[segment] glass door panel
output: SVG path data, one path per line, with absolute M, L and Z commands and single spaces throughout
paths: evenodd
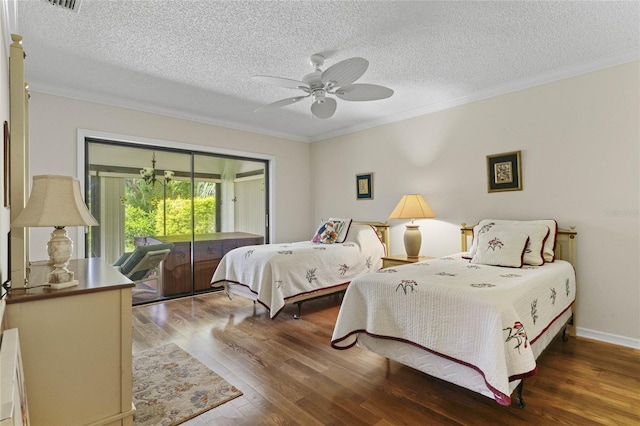
M 194 158 L 194 248 L 195 292 L 210 291 L 210 282 L 216 268 L 225 254 L 232 249 L 240 246 L 264 243 L 266 232 L 265 208 L 266 198 L 264 187 L 264 179 L 266 168 L 266 162 L 255 161 L 210 155 L 196 154 Z M 257 185 L 258 190 L 250 192 L 244 191 L 239 199 L 239 182 L 263 182 Z
M 148 180 L 141 185 L 153 193 L 152 200 L 153 210 L 151 216 L 153 230 L 147 231 L 146 244 L 173 244 L 170 252 L 162 262 L 160 270 L 161 281 L 157 296 L 162 298 L 173 297 L 192 294 L 192 207 L 191 154 L 179 153 L 156 150 L 156 170 L 157 181 L 154 185 Z

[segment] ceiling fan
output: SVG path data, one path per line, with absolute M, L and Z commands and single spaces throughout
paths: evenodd
M 383 86 L 371 84 L 352 84 L 364 74 L 368 67 L 369 63 L 366 59 L 359 57 L 350 58 L 339 62 L 331 66 L 324 71 L 320 69 L 324 63 L 324 56 L 320 54 L 315 54 L 310 57 L 310 62 L 315 71 L 303 77 L 301 81 L 285 78 L 262 75 L 256 75 L 251 78 L 257 82 L 275 85 L 281 87 L 297 89 L 301 90 L 306 94 L 280 100 L 258 108 L 257 111 L 267 108 L 278 108 L 298 102 L 308 97 L 312 98 L 311 112 L 316 118 L 325 119 L 330 118 L 335 112 L 337 105 L 336 100 L 326 95 L 334 95 L 339 98 L 348 101 L 370 101 L 388 98 L 394 94 L 393 90 Z

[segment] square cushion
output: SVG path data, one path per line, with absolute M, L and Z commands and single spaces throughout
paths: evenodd
M 529 232 L 531 225 L 545 225 L 549 230 L 548 235 L 544 241 L 542 255 L 544 262 L 553 262 L 555 258 L 555 246 L 558 226 L 556 221 L 551 219 L 520 221 L 516 220 L 490 219 L 482 219 L 474 228 L 474 236 L 471 248 L 465 257 L 472 258 L 475 253 L 477 241 L 477 235 L 482 232 L 495 225 L 509 225 L 521 227 L 524 232 Z M 532 247 L 537 246 L 537 242 L 532 242 Z M 532 261 L 531 265 L 536 265 L 537 262 Z M 528 257 L 524 263 L 529 259 Z M 530 231 L 533 233 L 536 231 Z
M 318 229 L 313 237 L 311 241 L 314 243 L 331 244 L 336 243 L 340 234 L 340 232 L 344 226 L 345 223 L 341 221 L 325 220 L 327 221 L 322 221 Z
M 342 228 L 340 230 L 336 243 L 342 243 L 345 241 L 352 223 L 352 219 L 350 218 L 342 218 L 333 217 L 329 218 L 329 220 L 335 223 L 336 222 L 342 222 L 343 224 Z
M 522 266 L 526 247 L 529 239 L 528 234 L 510 229 L 496 227 L 480 234 L 479 233 L 477 249 L 471 261 L 474 264 L 481 264 L 497 266 L 514 267 L 518 268 Z
M 531 224 L 527 223 L 517 224 L 507 224 L 499 225 L 491 222 L 483 225 L 476 225 L 474 228 L 474 243 L 465 258 L 473 258 L 477 250 L 477 246 L 478 236 L 491 230 L 501 230 L 505 232 L 527 233 L 529 237 L 529 241 L 525 250 L 525 254 L 523 260 L 524 264 L 530 265 L 539 266 L 545 263 L 543 252 L 544 245 L 550 233 L 548 226 L 543 224 Z

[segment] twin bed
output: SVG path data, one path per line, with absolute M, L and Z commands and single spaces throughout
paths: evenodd
M 223 287 L 229 298 L 238 295 L 249 298 L 262 305 L 268 310 L 271 318 L 275 318 L 287 305 L 297 304 L 299 312 L 293 318 L 300 318 L 302 302 L 314 298 L 344 291 L 354 277 L 381 268 L 388 243 L 388 225 L 376 222 L 354 222 L 350 219 L 324 220 L 312 240 L 300 242 L 241 247 L 233 250 L 223 257 L 211 280 L 212 287 Z
M 517 389 L 517 402 L 523 407 L 522 393 L 523 379 L 536 374 L 536 358 L 560 331 L 565 333 L 570 322 L 575 322 L 573 307 L 576 293 L 575 264 L 575 230 L 561 230 L 553 220 L 527 221 L 484 220 L 474 227 L 461 226 L 462 253 L 381 270 L 381 259 L 388 244 L 388 227 L 381 224 L 354 223 L 332 244 L 306 242 L 237 248 L 224 257 L 212 279 L 212 286 L 223 286 L 229 297 L 237 293 L 265 305 L 272 319 L 287 305 L 323 295 L 345 291 L 331 341 L 332 348 L 344 350 L 357 345 L 428 374 L 487 396 L 504 405 L 510 405 L 512 392 Z
M 522 391 L 523 379 L 536 374 L 536 358 L 558 333 L 566 327 L 572 317 L 576 291 L 574 264 L 575 260 L 575 230 L 556 230 L 554 220 L 546 240 L 534 245 L 516 226 L 499 227 L 499 221 L 488 221 L 475 226 L 474 246 L 468 251 L 467 240 L 473 233 L 473 228 L 462 226 L 462 253 L 393 268 L 386 268 L 354 279 L 345 293 L 330 345 L 337 349 L 347 349 L 357 345 L 435 377 L 456 384 L 494 399 L 502 405 L 510 405 L 512 392 L 517 388 L 517 402 L 523 408 Z M 510 246 L 517 246 L 521 256 L 501 256 Z M 478 257 L 470 255 L 474 250 L 487 252 Z M 511 264 L 517 264 L 509 267 L 489 264 Z M 536 265 L 523 263 L 527 256 L 529 261 Z M 539 248 L 535 257 L 531 251 Z

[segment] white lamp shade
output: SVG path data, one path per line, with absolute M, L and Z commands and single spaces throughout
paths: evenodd
M 77 226 L 95 226 L 99 224 L 88 210 L 85 204 L 81 193 L 79 180 L 69 176 L 50 175 L 33 176 L 32 192 L 26 206 L 18 216 L 11 224 L 12 227 L 54 227 Z
M 436 216 L 420 194 L 411 194 L 409 195 L 404 195 L 390 215 L 388 219 L 412 219 L 433 218 Z

